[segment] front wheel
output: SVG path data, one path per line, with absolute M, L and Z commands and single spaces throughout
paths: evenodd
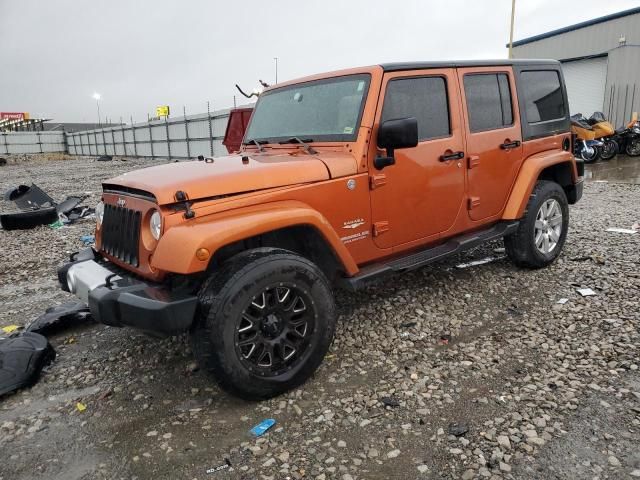
M 625 153 L 629 156 L 639 156 L 640 154 L 640 138 L 636 138 L 628 142 L 625 148 Z
M 552 181 L 538 180 L 528 202 L 526 209 L 516 232 L 504 238 L 505 250 L 510 259 L 518 266 L 530 268 L 542 268 L 552 263 L 559 255 L 565 242 L 568 230 L 569 216 L 568 202 L 564 191 L 560 185 Z
M 598 160 L 600 152 L 598 148 L 588 146 L 584 146 L 580 152 L 580 156 L 584 161 L 585 163 L 589 164 L 594 163 Z
M 224 263 L 219 272 L 213 274 L 201 289 L 198 318 L 192 336 L 194 352 L 200 365 L 211 374 L 223 389 L 243 399 L 258 400 L 276 396 L 300 385 L 312 375 L 319 366 L 330 346 L 334 335 L 336 318 L 333 296 L 327 279 L 318 267 L 308 260 L 289 251 L 270 248 L 261 248 L 244 252 Z

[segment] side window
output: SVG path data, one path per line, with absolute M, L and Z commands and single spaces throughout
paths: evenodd
M 523 71 L 520 77 L 523 88 L 527 121 L 529 123 L 534 123 L 547 121 L 561 119 L 566 117 L 566 110 L 558 72 L 554 70 L 538 71 Z
M 421 141 L 450 135 L 450 124 L 446 82 L 444 77 L 426 77 L 399 79 L 392 80 L 388 83 L 385 96 L 383 110 L 381 116 L 381 121 L 400 118 L 413 117 L 417 118 L 419 140 Z
M 471 133 L 502 128 L 513 124 L 513 113 L 509 80 L 507 74 L 481 74 L 468 74 L 464 76 L 464 86 Z

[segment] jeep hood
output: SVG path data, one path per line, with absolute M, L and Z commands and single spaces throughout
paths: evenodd
M 251 155 L 243 163 L 243 156 L 233 155 L 215 158 L 213 162 L 198 161 L 170 163 L 129 172 L 104 182 L 104 189 L 121 186 L 153 193 L 159 205 L 176 203 L 175 195 L 176 191 L 184 191 L 190 200 L 194 200 L 216 196 L 255 191 L 278 187 L 321 181 L 340 176 L 356 173 L 357 167 L 354 157 L 344 153 L 332 152 L 312 156 L 301 152 Z

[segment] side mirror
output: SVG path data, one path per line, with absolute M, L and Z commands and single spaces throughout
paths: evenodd
M 378 147 L 386 149 L 387 157 L 377 157 L 374 161 L 374 166 L 380 170 L 387 166 L 395 164 L 394 151 L 396 149 L 417 147 L 418 141 L 418 128 L 417 119 L 413 117 L 406 117 L 408 118 L 392 119 L 382 122 L 378 130 L 378 136 L 377 143 Z

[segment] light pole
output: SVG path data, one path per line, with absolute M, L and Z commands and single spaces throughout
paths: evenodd
M 279 83 L 278 82 L 278 57 L 274 57 L 275 65 L 275 84 Z
M 101 120 L 99 106 L 99 100 L 101 99 L 101 95 L 99 93 L 95 92 L 92 96 L 96 101 L 97 110 L 98 118 L 98 123 L 100 127 L 101 125 Z
M 510 31 L 509 52 L 509 59 L 513 58 L 512 57 L 513 37 L 514 31 L 515 9 L 515 1 L 517 0 L 512 0 L 511 20 Z

